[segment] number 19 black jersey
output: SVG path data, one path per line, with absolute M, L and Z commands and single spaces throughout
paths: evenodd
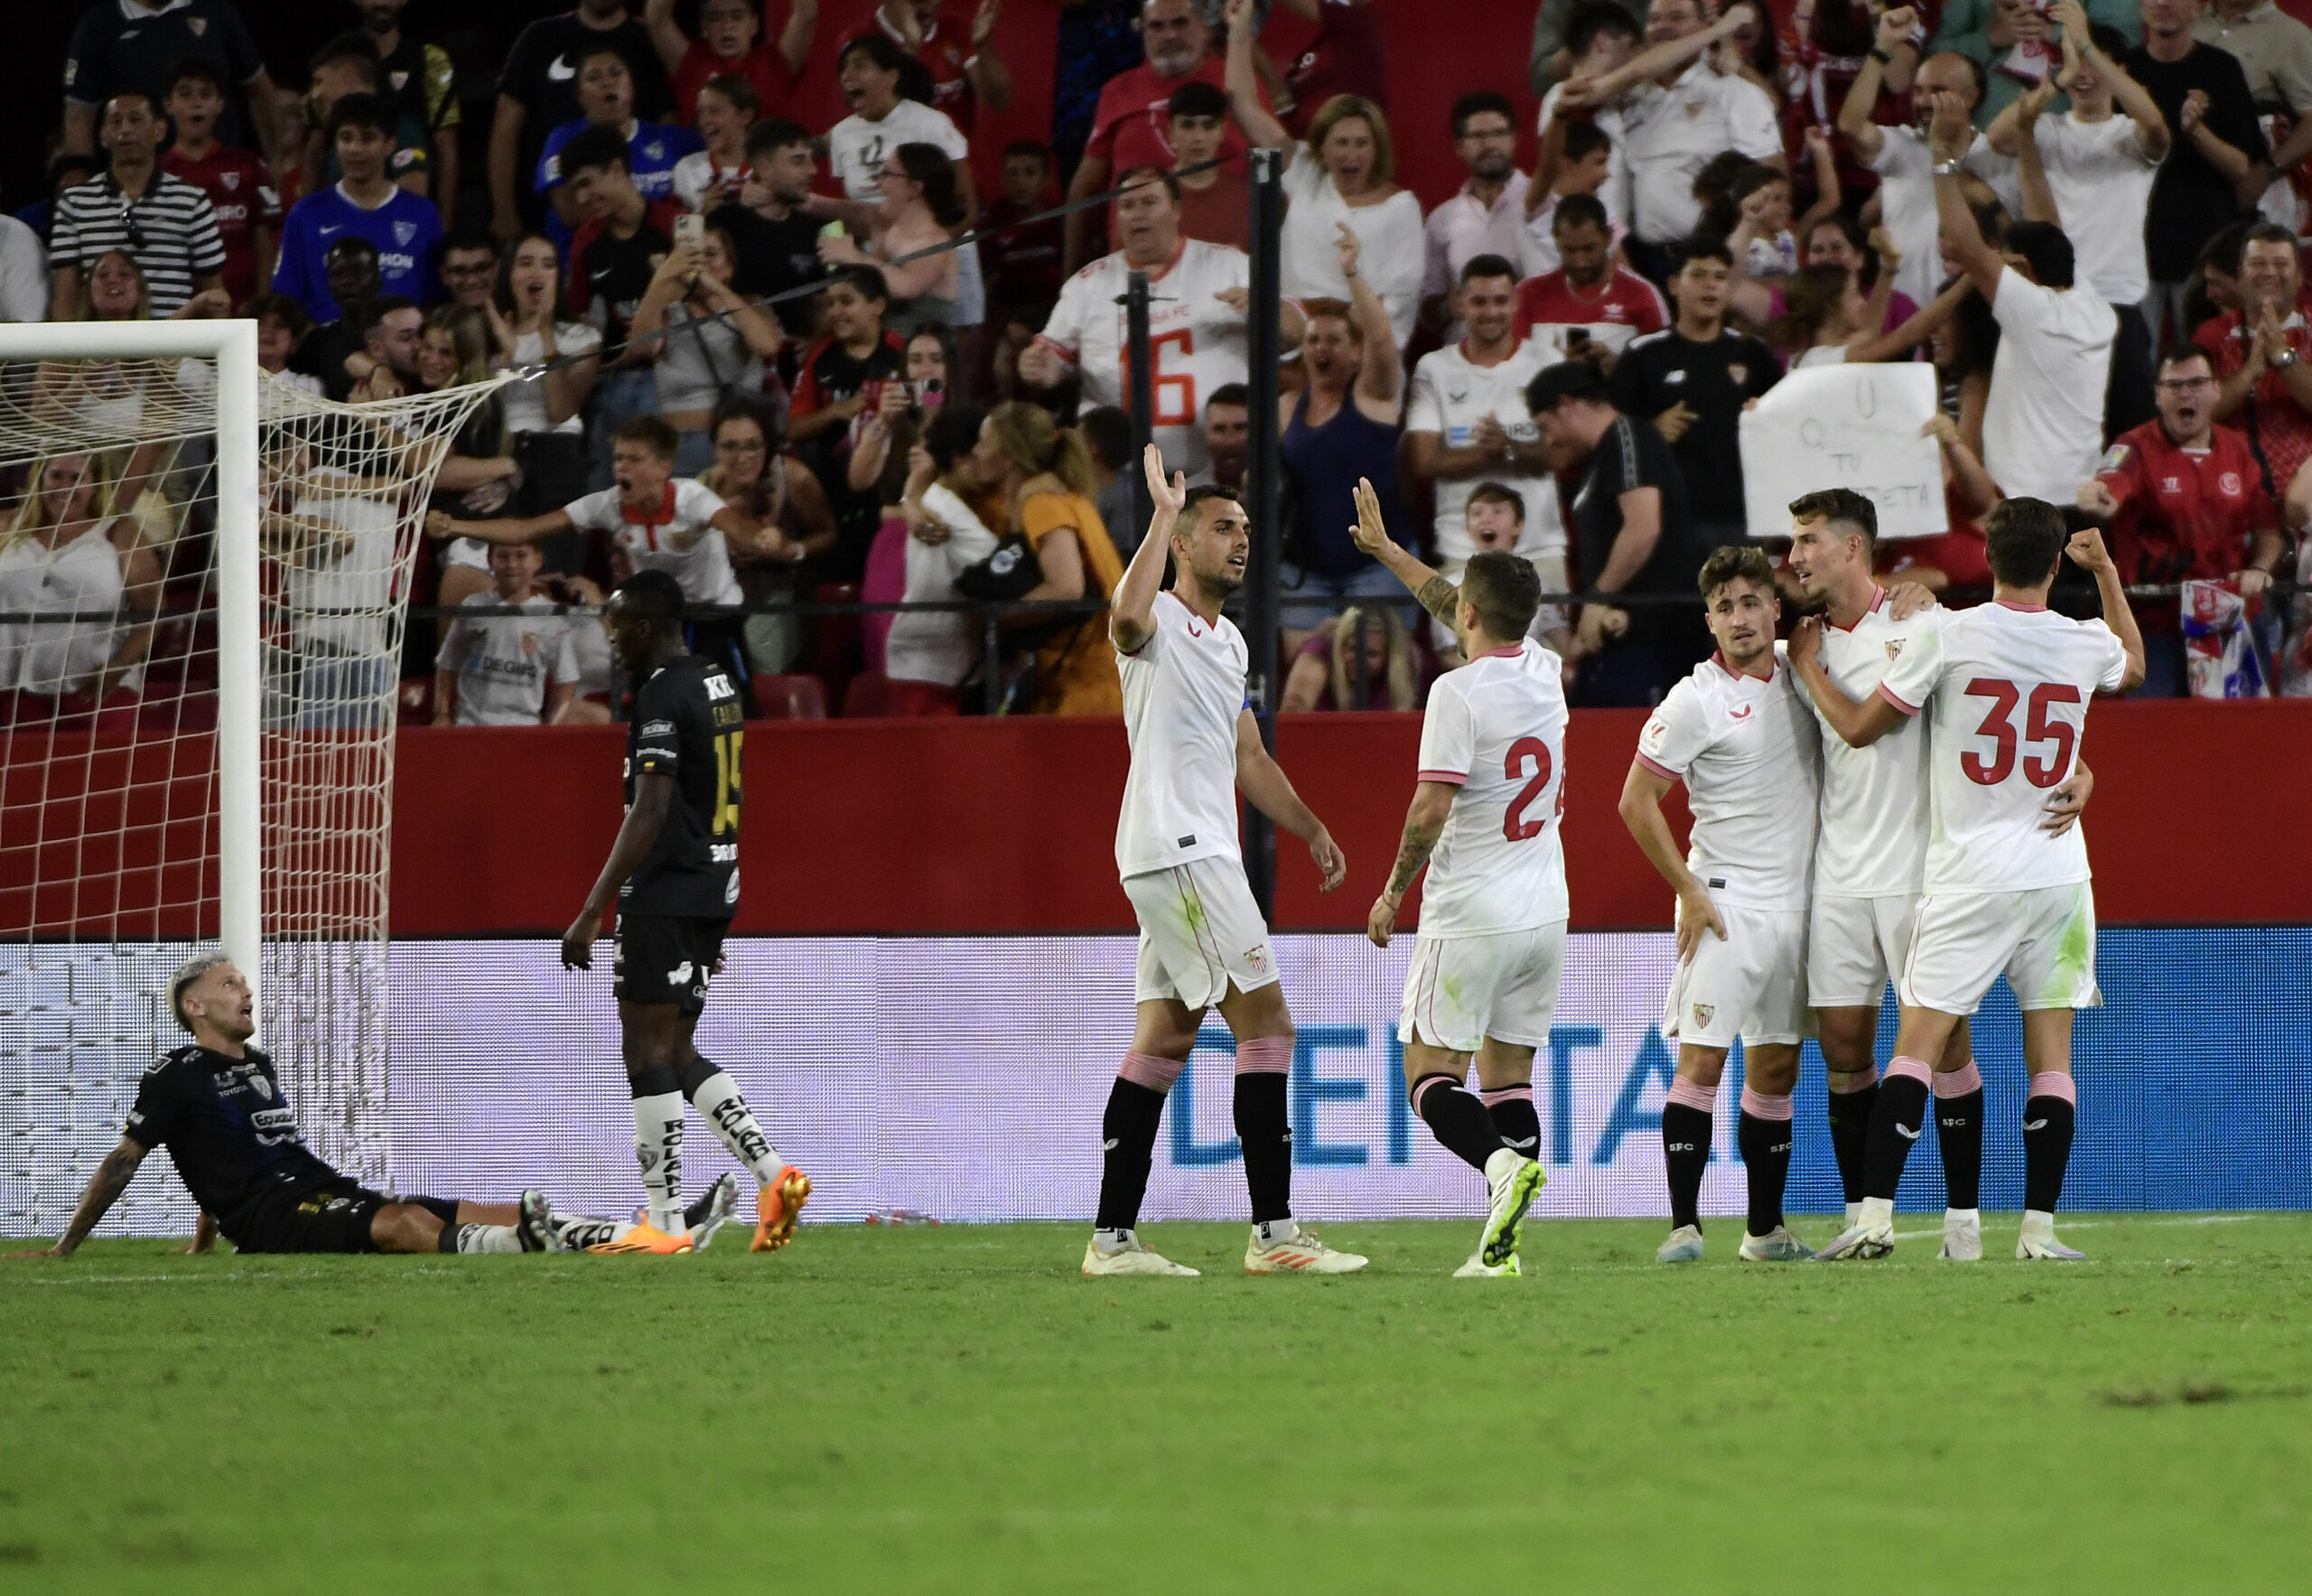
M 675 783 L 675 799 L 656 844 L 620 891 L 620 913 L 727 919 L 734 912 L 739 892 L 738 851 L 742 777 L 743 713 L 736 687 L 720 664 L 695 655 L 674 659 L 653 674 L 636 694 L 630 714 L 624 778 L 625 804 L 630 810 L 643 773 L 668 776 Z

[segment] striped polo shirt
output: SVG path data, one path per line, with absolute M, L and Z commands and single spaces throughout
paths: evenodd
M 222 271 L 227 257 L 214 210 L 201 189 L 157 169 L 139 199 L 130 200 L 108 173 L 93 181 L 66 190 L 57 206 L 49 249 L 53 266 L 78 266 L 85 275 L 104 254 L 118 251 L 130 255 L 144 272 L 154 319 L 170 317 L 192 296 L 196 276 Z

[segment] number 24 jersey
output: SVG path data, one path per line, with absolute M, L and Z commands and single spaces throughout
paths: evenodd
M 630 810 L 644 773 L 668 776 L 675 784 L 674 799 L 657 841 L 621 890 L 621 914 L 728 919 L 734 911 L 739 891 L 738 848 L 742 774 L 743 709 L 733 683 L 720 664 L 695 655 L 676 658 L 656 671 L 637 692 L 630 714 L 624 779 L 625 803 Z
M 1560 826 L 1567 714 L 1559 656 L 1528 639 L 1518 647 L 1485 654 L 1437 679 L 1425 713 L 1419 757 L 1418 779 L 1459 788 L 1427 871 L 1418 931 L 1427 939 L 1516 932 L 1565 921 L 1570 917 Z

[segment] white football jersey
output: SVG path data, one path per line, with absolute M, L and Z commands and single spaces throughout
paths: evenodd
M 1914 723 L 1898 727 L 1866 749 L 1851 748 L 1818 714 L 1823 763 L 1819 830 L 1814 854 L 1814 892 L 1819 896 L 1915 895 L 1922 889 L 1928 828 L 1927 726 Z M 1941 623 L 1950 612 L 1934 608 L 1895 621 L 1879 589 L 1868 610 L 1851 630 L 1823 624 L 1821 658 L 1826 672 L 1845 697 L 1860 702 L 1873 694 L 1894 662 L 1917 638 Z
M 526 613 L 512 616 L 458 617 L 447 628 L 436 655 L 436 668 L 457 679 L 456 723 L 462 725 L 513 725 L 539 723 L 550 686 L 578 684 L 579 672 L 573 639 L 573 625 L 550 599 L 535 595 L 518 607 Z M 495 591 L 484 591 L 463 601 L 468 607 L 506 607 Z
M 2126 677 L 2127 657 L 2116 635 L 2100 620 L 2079 621 L 2041 608 L 2000 602 L 1953 614 L 1905 646 L 1878 686 L 1878 694 L 1908 716 L 1925 712 L 1930 724 L 1931 822 L 1925 882 L 1926 891 L 2016 891 L 2085 881 L 2092 876 L 2081 826 L 2055 836 L 2040 827 L 2051 790 L 2072 775 L 2090 696 L 2096 691 L 2117 691 Z
M 1549 649 L 1527 639 L 1518 647 L 1485 654 L 1437 679 L 1427 705 L 1419 754 L 1418 779 L 1455 784 L 1459 790 L 1429 864 L 1418 924 L 1422 937 L 1446 938 L 1530 930 L 1570 918 L 1560 825 L 1568 710 L 1562 685 L 1562 660 Z
M 1459 344 L 1431 351 L 1417 363 L 1410 387 L 1404 431 L 1435 433 L 1447 448 L 1468 447 L 1476 423 L 1490 415 L 1514 442 L 1529 443 L 1540 435 L 1524 398 L 1527 385 L 1550 359 L 1551 350 L 1527 339 L 1504 362 L 1487 368 L 1471 362 Z M 1436 480 L 1434 527 L 1438 555 L 1448 560 L 1466 560 L 1477 551 L 1467 531 L 1466 503 L 1481 481 L 1495 481 L 1517 491 L 1524 502 L 1524 530 L 1515 552 L 1526 558 L 1566 553 L 1567 542 L 1554 479 L 1545 471 L 1525 477 L 1506 460 L 1499 468 L 1472 477 Z
M 1217 387 L 1247 381 L 1248 344 L 1244 317 L 1216 296 L 1226 290 L 1249 287 L 1249 258 L 1237 248 L 1185 238 L 1171 263 L 1150 279 L 1150 332 L 1152 369 L 1152 437 L 1169 464 L 1198 480 L 1209 468 L 1202 425 L 1203 407 Z M 1125 372 L 1127 257 L 1119 250 L 1083 268 L 1066 282 L 1040 337 L 1077 365 L 1084 406 L 1129 406 Z
M 675 575 L 689 602 L 705 604 L 737 604 L 743 597 L 732 567 L 722 533 L 709 523 L 726 506 L 715 493 L 693 479 L 670 480 L 661 504 L 647 513 L 627 509 L 616 487 L 589 495 L 564 508 L 578 529 L 606 533 L 629 557 L 637 569 L 664 569 Z
M 1807 903 L 1819 792 L 1818 738 L 1813 714 L 1776 644 L 1776 664 L 1768 680 L 1738 673 L 1715 655 L 1673 687 L 1642 730 L 1636 759 L 1664 779 L 1684 780 L 1693 818 L 1687 864 L 1718 901 L 1761 909 L 1804 909 Z
M 1239 860 L 1236 745 L 1240 714 L 1246 706 L 1247 646 L 1238 629 L 1226 616 L 1210 625 L 1170 591 L 1159 593 L 1152 609 L 1152 630 L 1136 652 L 1117 651 L 1131 761 L 1115 842 L 1119 876 L 1127 878 L 1207 856 Z

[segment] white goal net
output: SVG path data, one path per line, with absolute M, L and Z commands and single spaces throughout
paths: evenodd
M 390 1180 L 384 1129 L 389 1058 L 385 973 L 393 745 L 406 593 L 437 466 L 488 385 L 360 406 L 334 405 L 257 370 L 253 322 L 212 322 L 0 327 L 0 1232 L 53 1236 L 117 1132 L 145 1067 L 185 1039 L 166 1009 L 167 976 L 193 948 L 221 943 L 258 986 L 259 1043 L 273 1054 L 315 1152 L 369 1182 Z M 178 1181 L 144 1179 L 113 1212 L 107 1232 L 182 1232 L 194 1217 Z

